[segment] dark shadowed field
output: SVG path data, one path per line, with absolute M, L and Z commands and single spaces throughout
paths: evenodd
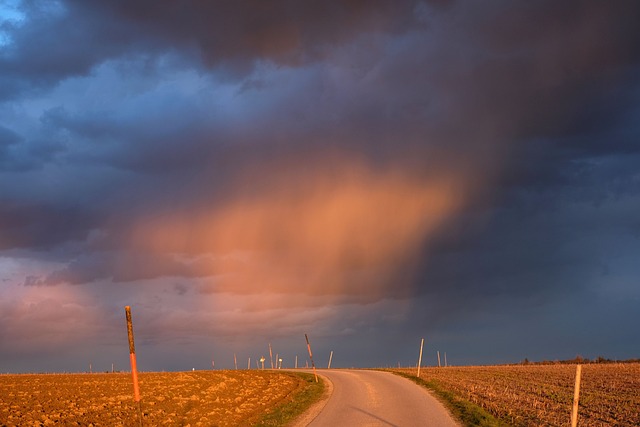
M 531 365 L 526 366 L 496 366 L 425 368 L 421 370 L 420 378 L 454 394 L 458 398 L 473 402 L 500 419 L 514 426 L 569 426 L 574 390 L 576 365 Z M 630 427 L 640 426 L 640 364 L 636 363 L 620 364 L 587 364 L 582 367 L 581 385 L 578 418 L 580 427 L 603 427 L 607 426 Z M 392 369 L 411 375 L 416 375 L 416 369 Z

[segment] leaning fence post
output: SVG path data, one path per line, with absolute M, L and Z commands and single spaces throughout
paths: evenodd
M 422 338 L 421 343 L 419 357 L 417 373 L 417 377 L 421 376 L 420 375 L 421 363 L 422 359 L 423 347 L 424 342 L 424 338 Z
M 126 319 L 127 325 L 128 339 L 130 355 L 130 359 L 132 374 L 134 393 L 134 400 L 137 404 L 139 423 L 140 426 L 142 426 L 142 418 L 141 401 L 138 380 L 138 376 L 136 359 L 135 350 L 133 330 L 131 312 L 130 306 L 125 306 Z
M 318 378 L 317 376 L 316 369 L 312 356 L 312 352 L 307 334 L 305 332 L 305 337 L 308 349 L 309 356 L 311 361 L 315 378 L 315 381 L 318 382 Z

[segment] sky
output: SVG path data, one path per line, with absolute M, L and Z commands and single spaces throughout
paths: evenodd
M 424 365 L 435 365 L 438 350 L 453 365 L 512 363 L 582 357 L 623 359 L 640 357 L 640 119 L 640 3 L 633 1 L 360 1 L 186 1 L 116 0 L 107 2 L 4 0 L 0 5 L 0 372 L 39 372 L 129 369 L 124 306 L 131 305 L 139 370 L 227 369 L 252 365 L 272 347 L 287 367 L 307 362 L 304 334 L 308 334 L 317 366 L 324 367 L 333 350 L 332 367 L 416 366 L 421 338 L 425 338 Z

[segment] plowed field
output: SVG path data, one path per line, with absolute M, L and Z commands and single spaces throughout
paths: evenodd
M 297 393 L 306 387 L 307 381 L 294 373 L 255 370 L 251 371 L 203 371 L 172 373 L 141 373 L 139 377 L 145 426 L 228 426 L 251 425 L 279 405 L 291 400 Z M 40 374 L 0 375 L 0 426 L 138 426 L 137 406 L 133 403 L 131 374 L 119 373 L 100 374 Z

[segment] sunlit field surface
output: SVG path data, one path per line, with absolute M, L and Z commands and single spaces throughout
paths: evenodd
M 204 371 L 169 373 L 143 373 L 139 374 L 144 422 L 146 426 L 177 425 L 206 426 L 218 425 L 223 426 L 251 425 L 261 420 L 262 416 L 282 404 L 292 400 L 297 393 L 306 387 L 307 382 L 296 374 L 253 370 L 249 371 Z M 0 375 L 0 426 L 40 426 L 59 425 L 129 426 L 138 425 L 137 406 L 133 400 L 131 375 L 123 373 L 97 374 L 40 374 Z
M 435 382 L 458 397 L 472 402 L 482 407 L 495 416 L 515 426 L 570 426 L 576 370 L 576 365 L 529 365 L 525 366 L 503 366 L 422 368 L 420 377 L 427 382 Z M 581 427 L 611 426 L 628 427 L 640 426 L 640 364 L 584 364 L 582 370 L 578 422 Z M 416 374 L 416 369 L 397 369 L 407 374 Z

